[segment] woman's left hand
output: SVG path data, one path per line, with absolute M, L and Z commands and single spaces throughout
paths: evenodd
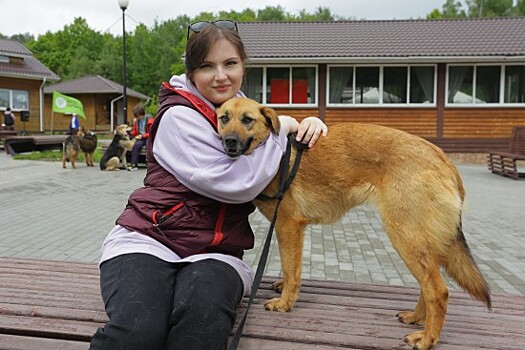
M 321 135 L 326 136 L 328 131 L 326 124 L 322 120 L 317 117 L 308 117 L 303 119 L 299 125 L 297 132 L 296 140 L 301 143 L 308 144 L 309 149 L 313 147 L 318 139 Z

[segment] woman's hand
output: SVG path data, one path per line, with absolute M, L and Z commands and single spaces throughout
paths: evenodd
M 327 127 L 319 118 L 315 117 L 308 117 L 304 119 L 299 124 L 294 118 L 287 116 L 279 116 L 280 123 L 285 131 L 286 129 L 288 134 L 293 133 L 297 133 L 296 140 L 305 144 L 308 144 L 309 148 L 313 147 L 316 142 L 321 135 L 326 136 L 328 131 Z
M 326 136 L 328 131 L 326 124 L 322 120 L 317 117 L 308 117 L 303 119 L 299 125 L 297 132 L 296 140 L 305 144 L 307 144 L 310 149 L 314 146 L 318 139 L 321 135 Z

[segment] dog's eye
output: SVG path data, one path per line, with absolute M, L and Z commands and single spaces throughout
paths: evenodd
M 221 123 L 226 124 L 229 120 L 228 116 L 224 115 L 219 118 L 221 122 Z
M 253 118 L 249 117 L 243 117 L 242 119 L 242 123 L 246 125 L 251 123 L 253 120 Z

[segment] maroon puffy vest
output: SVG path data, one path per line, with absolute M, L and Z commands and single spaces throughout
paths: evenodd
M 248 221 L 248 215 L 256 209 L 251 202 L 240 204 L 226 204 L 191 191 L 157 163 L 153 155 L 153 145 L 160 120 L 167 109 L 176 105 L 183 105 L 197 110 L 207 118 L 216 131 L 217 119 L 214 111 L 199 98 L 187 92 L 174 89 L 167 83 L 162 84 L 159 95 L 159 111 L 151 128 L 146 151 L 147 163 L 147 171 L 143 187 L 136 190 L 131 194 L 124 212 L 117 219 L 116 223 L 128 229 L 148 235 L 167 246 L 181 257 L 202 253 L 217 252 L 231 255 L 241 258 L 245 249 L 253 248 L 254 236 Z

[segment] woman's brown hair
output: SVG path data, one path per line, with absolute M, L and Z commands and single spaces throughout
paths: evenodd
M 242 40 L 236 30 L 222 29 L 212 24 L 211 24 L 198 33 L 191 34 L 186 46 L 185 61 L 186 74 L 189 80 L 193 83 L 193 73 L 204 61 L 208 53 L 211 46 L 220 39 L 225 39 L 231 43 L 237 50 L 244 66 L 247 56 Z

